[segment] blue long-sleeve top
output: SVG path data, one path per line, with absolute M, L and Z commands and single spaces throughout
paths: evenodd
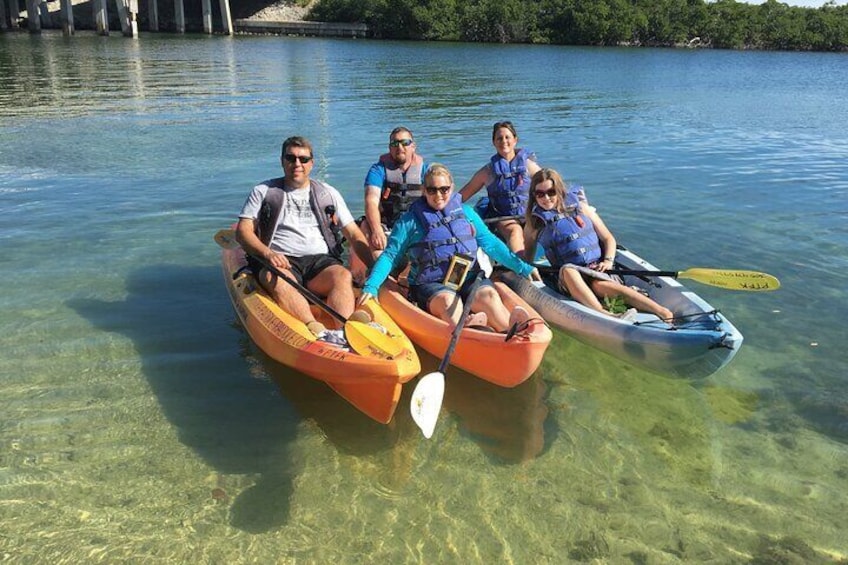
M 376 296 L 380 287 L 393 269 L 407 253 L 411 246 L 423 240 L 425 236 L 425 229 L 417 220 L 413 212 L 407 211 L 395 223 L 385 249 L 375 263 L 365 283 L 363 291 Z M 463 211 L 475 229 L 475 238 L 479 246 L 496 262 L 523 276 L 529 276 L 533 268 L 508 248 L 504 242 L 497 238 L 471 206 L 463 204 Z M 413 264 L 410 271 L 409 280 L 414 283 L 417 273 L 417 266 Z

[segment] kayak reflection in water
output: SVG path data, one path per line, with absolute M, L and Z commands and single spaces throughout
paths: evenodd
M 450 378 L 450 386 L 446 387 L 444 406 L 459 418 L 461 425 L 477 442 L 488 455 L 499 461 L 507 463 L 518 463 L 538 457 L 545 449 L 545 425 L 549 411 L 545 399 L 548 389 L 544 380 L 538 375 L 513 388 L 507 389 L 492 384 L 460 371 L 455 371 Z

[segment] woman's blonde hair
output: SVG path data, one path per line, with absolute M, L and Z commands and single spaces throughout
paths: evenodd
M 431 163 L 424 175 L 424 184 L 426 185 L 428 181 L 433 177 L 438 175 L 445 176 L 449 179 L 451 185 L 454 185 L 452 176 L 450 172 L 446 166 L 440 163 Z

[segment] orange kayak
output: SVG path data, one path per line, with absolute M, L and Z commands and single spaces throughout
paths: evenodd
M 397 344 L 401 353 L 389 359 L 366 356 L 317 340 L 302 322 L 281 309 L 276 303 L 258 284 L 250 271 L 245 268 L 246 262 L 242 248 L 237 247 L 222 250 L 222 266 L 227 288 L 239 319 L 256 345 L 271 358 L 325 383 L 358 409 L 378 422 L 387 423 L 391 420 L 401 394 L 402 385 L 420 372 L 420 363 L 413 344 L 376 301 L 370 301 L 361 308 L 368 311 L 373 320 L 385 328 L 392 343 Z M 336 325 L 331 317 L 313 305 L 314 316 L 329 328 Z
M 552 333 L 535 310 L 503 283 L 495 281 L 495 286 L 508 311 L 517 306 L 525 308 L 535 322 L 531 322 L 526 329 L 505 342 L 505 334 L 468 328 L 462 330 L 450 363 L 482 379 L 504 387 L 514 387 L 525 381 L 537 369 L 552 338 Z M 382 286 L 379 295 L 381 305 L 412 341 L 434 356 L 443 358 L 451 338 L 451 329 L 448 323 L 422 310 L 406 298 L 406 291 L 397 284 L 396 280 L 390 277 Z

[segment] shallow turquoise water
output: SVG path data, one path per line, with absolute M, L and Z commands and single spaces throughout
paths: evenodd
M 844 55 L 461 45 L 276 38 L 143 36 L 137 41 L 81 35 L 70 38 L 0 34 L 0 263 L 4 276 L 0 304 L 0 549 L 13 562 L 149 561 L 188 562 L 551 562 L 596 558 L 610 563 L 743 562 L 779 549 L 833 560 L 848 556 L 844 539 L 848 474 L 848 360 L 840 337 L 847 312 L 842 276 L 848 265 L 848 60 Z M 636 370 L 558 334 L 537 376 L 517 389 L 505 391 L 452 371 L 436 436 L 424 441 L 402 406 L 389 427 L 371 423 L 327 389 L 265 359 L 239 329 L 224 290 L 212 234 L 233 219 L 253 183 L 278 174 L 279 141 L 291 134 L 305 134 L 316 144 L 316 173 L 343 191 L 355 213 L 361 211 L 361 184 L 368 166 L 381 153 L 391 127 L 403 123 L 415 131 L 422 155 L 448 164 L 462 184 L 491 154 L 491 123 L 506 118 L 515 121 L 523 143 L 570 179 L 582 183 L 620 242 L 667 270 L 698 266 L 757 269 L 779 276 L 784 287 L 776 293 L 735 293 L 693 284 L 692 288 L 724 312 L 745 335 L 745 344 L 731 365 L 703 383 L 689 383 Z M 439 362 L 424 355 L 425 371 Z

